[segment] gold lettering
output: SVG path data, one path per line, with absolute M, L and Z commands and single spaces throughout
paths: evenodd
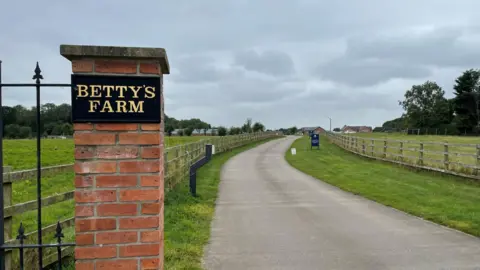
M 117 100 L 116 102 L 117 108 L 116 112 L 118 113 L 123 112 L 123 113 L 127 113 L 126 105 L 127 105 L 126 101 L 121 100 Z
M 91 96 L 89 97 L 94 97 L 96 98 L 101 97 L 101 85 L 92 85 L 90 86 L 91 92 Z
M 99 112 L 103 112 L 101 113 L 105 112 L 105 111 L 107 108 L 109 113 L 114 112 L 114 111 L 111 105 L 110 101 L 106 100 L 101 111 Z
M 111 96 L 112 98 L 111 91 L 115 89 L 115 86 L 111 85 L 104 85 L 103 88 L 103 90 L 106 90 L 106 97 L 110 98 Z
M 138 101 L 136 105 L 135 102 L 135 101 L 130 100 L 129 102 L 130 108 L 129 112 L 136 112 L 141 113 L 145 112 L 143 110 L 143 105 L 144 101 Z
M 88 86 L 86 85 L 77 85 L 78 94 L 77 97 L 88 97 Z
M 125 98 L 124 93 L 125 90 L 127 90 L 127 86 L 115 86 L 115 91 L 119 91 L 119 96 L 117 97 L 121 98 Z
M 90 108 L 88 112 L 94 112 L 97 108 L 100 103 L 100 101 L 98 100 L 89 100 L 90 106 Z
M 145 98 L 149 98 L 150 99 L 155 97 L 155 87 L 150 86 L 146 86 L 148 87 L 145 87 Z
M 133 94 L 133 98 L 139 98 L 138 96 L 138 92 L 141 90 L 142 86 L 129 86 L 129 87 L 132 91 L 134 95 Z

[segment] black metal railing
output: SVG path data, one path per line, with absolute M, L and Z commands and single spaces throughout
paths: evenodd
M 43 269 L 43 248 L 56 248 L 58 257 L 58 265 L 57 269 L 62 269 L 62 256 L 61 251 L 62 247 L 75 246 L 75 243 L 63 243 L 62 238 L 64 237 L 59 221 L 57 224 L 55 236 L 57 242 L 53 244 L 42 244 L 42 210 L 41 181 L 42 177 L 41 172 L 41 114 L 40 93 L 41 87 L 67 87 L 71 89 L 72 84 L 40 84 L 43 77 L 38 62 L 35 67 L 33 79 L 36 83 L 16 84 L 2 83 L 2 63 L 0 60 L 0 231 L 0 270 L 6 270 L 6 255 L 7 250 L 11 250 L 18 249 L 20 258 L 19 262 L 19 266 L 22 270 L 25 268 L 24 257 L 24 249 L 38 249 L 38 269 Z M 3 140 L 4 128 L 2 94 L 2 87 L 35 87 L 36 91 L 36 158 L 37 156 L 36 165 L 37 170 L 36 179 L 36 183 L 37 187 L 36 191 L 37 211 L 37 235 L 38 239 L 36 244 L 25 244 L 24 242 L 26 239 L 25 230 L 21 222 L 17 236 L 18 244 L 5 244 L 5 227 L 4 220 L 5 216 L 4 209 L 4 195 L 2 187 L 4 183 L 3 174 Z
M 191 165 L 190 170 L 190 174 L 189 172 L 190 179 L 189 183 L 191 195 L 195 197 L 197 196 L 196 189 L 196 182 L 197 184 L 196 177 L 196 171 L 205 164 L 209 161 L 211 160 L 212 152 L 212 146 L 211 144 L 207 144 L 205 150 L 205 156 Z

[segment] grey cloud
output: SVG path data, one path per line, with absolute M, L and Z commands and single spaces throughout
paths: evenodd
M 358 92 L 356 92 L 352 89 L 347 89 L 326 93 L 314 93 L 306 97 L 311 101 L 320 104 L 324 107 L 332 109 L 339 108 L 343 111 L 354 111 L 370 109 L 383 110 L 388 110 L 392 109 L 391 104 L 395 104 L 397 100 L 393 96 L 386 93 Z
M 385 1 L 381 0 L 310 1 L 270 0 L 247 1 L 217 0 L 194 2 L 186 0 L 162 1 L 145 0 L 140 4 L 128 0 L 108 1 L 85 0 L 80 2 L 53 0 L 45 2 L 28 0 L 24 1 L 4 1 L 0 4 L 2 33 L 0 40 L 0 58 L 3 62 L 3 81 L 8 82 L 30 82 L 35 62 L 40 61 L 46 82 L 68 82 L 71 69 L 69 62 L 58 54 L 58 46 L 62 43 L 166 48 L 173 73 L 165 78 L 166 112 L 177 118 L 198 117 L 212 123 L 228 125 L 241 124 L 247 116 L 263 121 L 268 127 L 296 125 L 328 124 L 328 119 L 320 115 L 328 114 L 338 123 L 378 124 L 399 114 L 396 99 L 366 92 L 370 88 L 380 88 L 385 84 L 396 95 L 409 87 L 413 80 L 437 79 L 431 76 L 453 76 L 464 67 L 475 67 L 480 56 L 476 49 L 478 42 L 474 40 L 480 33 L 477 19 L 480 2 L 476 0 L 424 0 Z M 34 104 L 35 97 L 30 89 L 5 89 L 4 102 L 12 106 L 19 103 L 30 106 Z M 42 102 L 70 102 L 68 89 L 46 89 L 42 94 Z M 322 92 L 309 93 L 306 85 L 321 79 L 337 82 Z M 425 26 L 440 30 L 415 36 L 409 33 L 410 29 Z M 336 58 L 341 48 L 342 41 L 347 47 L 344 57 Z M 311 66 L 326 62 L 315 71 L 314 76 L 310 76 Z M 303 50 L 305 43 L 310 48 L 319 48 L 317 52 Z M 324 48 L 323 44 L 338 44 L 338 48 Z M 398 83 L 392 85 L 392 78 L 399 78 Z
M 275 76 L 283 76 L 292 75 L 295 71 L 294 64 L 292 60 L 288 54 L 279 51 L 275 51 L 271 50 L 259 53 L 252 50 L 247 51 L 237 52 L 235 55 L 235 62 L 236 64 L 244 67 L 245 69 L 259 72 Z
M 347 57 L 343 57 L 319 67 L 316 74 L 320 75 L 324 79 L 333 81 L 352 86 L 358 86 L 358 87 L 375 85 L 396 78 L 424 78 L 430 75 L 431 73 L 429 69 L 425 67 L 408 65 L 391 61 L 372 59 L 348 59 Z
M 387 36 L 378 36 L 371 38 L 362 37 L 362 38 L 349 39 L 347 52 L 345 57 L 351 59 L 358 59 L 373 58 L 393 61 L 407 65 L 416 65 L 446 67 L 471 67 L 477 65 L 480 56 L 480 52 L 477 48 L 464 43 L 461 38 L 470 34 L 472 30 L 476 30 L 478 35 L 478 29 L 473 29 L 457 27 L 440 27 L 429 31 L 423 31 L 420 33 L 406 33 L 398 35 L 391 34 Z
M 349 85 L 368 86 L 386 82 L 391 79 L 420 79 L 430 76 L 434 68 L 471 68 L 477 66 L 480 53 L 475 47 L 462 40 L 462 38 L 473 32 L 479 34 L 478 27 L 461 28 L 457 27 L 440 27 L 430 30 L 424 30 L 417 33 L 413 32 L 378 34 L 369 37 L 359 36 L 347 39 L 347 47 L 344 55 L 318 67 L 316 75 L 320 75 L 322 78 Z

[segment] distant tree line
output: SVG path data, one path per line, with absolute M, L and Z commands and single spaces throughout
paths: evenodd
M 171 135 L 174 130 L 178 129 L 178 136 L 191 136 L 193 130 L 198 129 L 204 131 L 206 136 L 207 129 L 217 129 L 217 133 L 213 135 L 221 136 L 232 135 L 236 135 L 244 133 L 261 132 L 265 131 L 265 126 L 260 122 L 256 122 L 252 124 L 252 119 L 248 118 L 242 126 L 238 127 L 233 126 L 227 129 L 226 127 L 222 126 L 216 127 L 218 128 L 213 127 L 209 124 L 204 122 L 199 119 L 181 120 L 177 120 L 174 118 L 166 117 L 165 128 L 167 135 Z
M 69 136 L 73 135 L 73 128 L 71 114 L 72 110 L 70 104 L 64 104 L 56 105 L 52 103 L 47 103 L 40 106 L 40 120 L 41 125 L 37 129 L 36 114 L 36 107 L 27 108 L 21 105 L 11 107 L 7 106 L 2 106 L 3 114 L 3 119 L 4 137 L 14 139 L 30 138 L 36 135 L 38 130 L 42 136 Z M 165 132 L 169 134 L 176 129 L 182 129 L 182 135 L 191 135 L 194 129 L 206 130 L 213 128 L 211 125 L 197 118 L 193 118 L 188 120 L 178 120 L 172 117 L 165 115 Z M 232 127 L 228 129 L 222 126 L 218 127 L 217 130 L 219 136 L 232 135 L 261 131 L 265 131 L 265 126 L 259 122 L 252 124 L 252 119 L 248 119 L 241 127 Z
M 52 103 L 47 103 L 40 106 L 41 118 L 40 127 L 37 127 L 36 116 L 36 107 L 27 108 L 21 105 L 13 106 L 2 106 L 3 114 L 3 119 L 4 137 L 15 139 L 32 137 L 39 131 L 43 136 L 54 135 L 73 135 L 73 130 L 71 120 L 71 106 L 67 104 L 56 105 Z
M 279 129 L 279 131 L 286 135 L 294 135 L 299 131 L 297 127 L 295 126 L 288 128 L 283 128 Z
M 421 134 L 428 130 L 440 130 L 441 134 L 458 135 L 462 134 L 473 135 L 478 135 L 480 132 L 480 70 L 470 69 L 463 72 L 456 80 L 453 88 L 455 97 L 449 99 L 445 98 L 445 91 L 433 81 L 427 81 L 420 85 L 414 85 L 405 93 L 403 101 L 399 101 L 399 105 L 405 110 L 401 117 L 387 121 L 382 126 L 382 128 L 377 128 L 373 131 L 415 129 L 419 130 Z

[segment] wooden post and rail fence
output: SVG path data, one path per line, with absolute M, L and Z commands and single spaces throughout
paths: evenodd
M 366 157 L 412 167 L 454 175 L 468 178 L 480 180 L 480 144 L 421 141 L 415 140 L 400 140 L 381 138 L 371 138 L 346 135 L 331 133 L 327 133 L 328 139 L 336 145 L 350 152 Z

